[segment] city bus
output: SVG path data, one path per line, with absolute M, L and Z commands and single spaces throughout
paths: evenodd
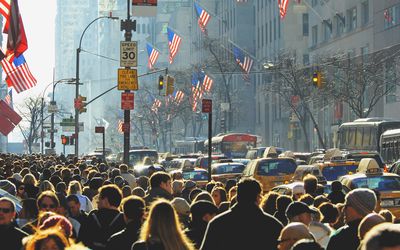
M 386 131 L 381 135 L 380 140 L 380 153 L 382 157 L 386 163 L 392 163 L 400 159 L 400 129 L 392 129 Z
M 219 134 L 216 136 L 212 137 L 212 154 L 222 154 L 229 158 L 245 158 L 247 152 L 249 148 L 252 148 L 257 146 L 258 137 L 255 135 L 243 133 L 230 133 L 226 134 Z M 208 140 L 206 140 L 204 144 L 205 150 L 209 149 L 208 148 Z
M 185 154 L 203 152 L 204 150 L 204 146 L 205 138 L 199 137 L 187 137 L 183 140 L 179 140 L 175 141 L 174 145 L 175 145 L 174 149 L 174 153 L 177 154 Z
M 340 150 L 362 150 L 375 151 L 380 152 L 380 138 L 382 134 L 387 130 L 400 128 L 400 121 L 384 118 L 363 118 L 361 119 L 357 119 L 352 122 L 348 122 L 344 123 L 339 126 L 338 135 L 338 141 L 337 145 Z

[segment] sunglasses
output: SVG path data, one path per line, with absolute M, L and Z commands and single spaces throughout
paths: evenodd
M 21 186 L 17 189 L 22 190 L 26 189 L 25 188 L 24 186 Z
M 11 212 L 14 211 L 10 208 L 0 208 L 0 212 L 6 213 L 6 214 Z
M 56 208 L 56 205 L 52 204 L 48 205 L 50 204 L 42 204 L 41 203 L 40 208 L 44 209 L 48 208 L 52 209 Z

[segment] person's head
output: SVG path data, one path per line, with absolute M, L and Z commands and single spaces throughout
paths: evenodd
M 228 194 L 228 199 L 230 202 L 235 195 L 236 197 L 237 191 L 237 186 L 234 186 L 230 188 Z
M 218 207 L 222 201 L 223 202 L 227 200 L 226 192 L 224 188 L 222 187 L 214 187 L 212 191 L 211 190 L 211 194 L 214 200 L 214 202 Z
M 81 184 L 77 181 L 74 180 L 69 183 L 68 188 L 67 194 L 69 195 L 74 194 L 80 194 L 82 193 L 82 189 Z
M 357 219 L 361 219 L 368 214 L 372 212 L 375 208 L 377 200 L 374 192 L 368 189 L 364 188 L 358 188 L 353 190 L 346 194 L 345 198 L 345 202 L 344 213 L 346 224 Z
M 16 215 L 15 203 L 10 199 L 6 197 L 2 197 L 1 199 L 0 197 L 0 225 L 7 225 L 11 224 L 14 219 Z
M 46 180 L 42 181 L 41 181 L 39 185 L 39 193 L 41 193 L 45 191 L 50 191 L 55 192 L 55 190 L 54 186 L 50 181 Z
M 121 173 L 128 173 L 128 165 L 124 164 L 120 164 L 119 168 Z
M 293 201 L 291 197 L 287 195 L 281 195 L 277 198 L 276 203 L 276 208 L 278 212 L 282 212 L 285 213 L 287 208 L 292 201 Z
M 269 191 L 268 193 L 264 195 L 261 201 L 260 207 L 261 207 L 263 211 L 271 215 L 273 215 L 276 211 L 276 202 L 280 194 L 274 191 Z
M 189 216 L 190 212 L 190 206 L 188 202 L 183 198 L 177 197 L 175 197 L 171 202 L 172 205 L 179 216 Z
M 189 192 L 197 187 L 197 186 L 196 182 L 195 182 L 191 180 L 186 180 L 188 181 L 185 181 L 184 185 L 184 189 L 188 190 Z
M 237 185 L 237 181 L 234 179 L 228 179 L 225 184 L 225 189 L 228 193 L 229 192 L 231 188 L 236 186 Z
M 339 181 L 336 180 L 332 182 L 331 185 L 332 192 L 338 193 L 336 192 L 342 192 L 342 183 Z
M 139 187 L 135 187 L 134 190 L 133 188 L 131 194 L 134 195 L 138 196 L 142 198 L 145 197 L 145 190 L 142 188 L 138 186 Z
M 395 219 L 395 218 L 394 214 L 390 211 L 386 209 L 381 209 L 383 210 L 380 210 L 378 214 L 384 217 L 386 222 L 394 223 Z
M 312 206 L 314 203 L 314 197 L 311 195 L 307 193 L 303 195 L 297 200 L 299 201 L 308 204 L 306 205 Z
M 141 222 L 143 218 L 145 210 L 145 204 L 144 200 L 140 197 L 131 195 L 123 199 L 121 203 L 122 211 L 124 214 L 124 218 L 126 222 L 133 221 L 139 221 Z
M 210 193 L 211 193 L 212 189 L 216 186 L 216 182 L 214 181 L 210 181 L 212 182 L 208 182 L 206 185 L 206 191 Z
M 40 230 L 45 230 L 50 228 L 54 228 L 63 232 L 64 235 L 68 238 L 72 236 L 73 228 L 72 224 L 69 221 L 66 217 L 59 215 L 53 215 L 46 219 L 40 227 Z
M 37 206 L 36 199 L 30 198 L 28 198 L 21 201 L 22 205 L 22 208 L 18 216 L 18 218 L 32 220 L 37 218 L 39 211 Z
M 324 250 L 324 248 L 318 243 L 311 239 L 303 239 L 296 242 L 291 249 L 292 250 Z
M 197 224 L 201 224 L 205 222 L 208 223 L 212 218 L 216 216 L 218 212 L 218 208 L 216 207 L 214 203 L 207 201 L 195 201 L 190 207 L 190 212 L 192 220 L 192 223 Z
M 5 191 L 14 196 L 16 195 L 16 188 L 15 183 L 14 185 L 11 181 L 7 180 L 0 180 L 0 189 L 4 190 Z
M 131 187 L 128 185 L 124 185 L 121 190 L 122 192 L 123 198 L 127 197 L 131 195 L 132 191 Z
M 104 186 L 99 189 L 99 197 L 97 207 L 100 209 L 105 208 L 118 210 L 118 208 L 121 202 L 122 197 L 122 193 L 120 189 L 114 184 L 110 184 Z
M 309 229 L 303 223 L 295 222 L 291 222 L 282 229 L 280 235 L 278 239 L 278 249 L 281 250 L 290 250 L 291 248 L 298 240 L 303 239 L 313 239 L 312 235 L 309 233 Z
M 73 217 L 77 217 L 80 213 L 80 209 L 81 205 L 79 199 L 75 194 L 72 194 L 68 196 L 67 199 L 68 210 L 71 216 Z
M 292 197 L 294 201 L 295 201 L 299 200 L 301 196 L 305 194 L 304 185 L 302 184 L 298 184 L 293 187 L 292 193 Z
M 253 178 L 246 178 L 241 180 L 238 184 L 237 195 L 237 201 L 238 205 L 241 204 L 245 205 L 246 204 L 254 204 L 258 205 L 259 204 L 261 199 L 262 185 L 258 181 Z
M 339 211 L 337 207 L 333 204 L 329 202 L 323 202 L 318 208 L 322 216 L 321 221 L 323 223 L 328 223 L 332 225 L 336 222 L 339 216 Z
M 305 193 L 313 195 L 315 195 L 317 188 L 318 180 L 314 175 L 308 174 L 303 179 L 304 186 L 305 192 Z
M 33 235 L 29 237 L 26 246 L 25 250 L 45 250 L 49 249 L 54 250 L 63 250 L 67 247 L 71 245 L 70 244 L 68 240 L 61 231 L 58 230 L 54 228 L 50 228 L 52 229 L 43 230 L 39 230 Z
M 325 202 L 329 202 L 330 200 L 323 195 L 317 195 L 319 196 L 315 197 L 314 201 L 313 206 L 317 208 L 323 203 Z
M 358 238 L 361 240 L 363 240 L 365 236 L 365 234 L 369 231 L 375 226 L 377 225 L 385 222 L 385 219 L 381 216 L 373 212 L 365 216 L 361 221 L 358 227 Z
M 174 180 L 172 183 L 172 188 L 174 197 L 175 196 L 180 196 L 182 192 L 182 190 L 184 186 L 184 182 L 181 180 Z
M 137 183 L 138 187 L 140 187 L 144 190 L 147 190 L 149 185 L 149 178 L 146 176 L 140 176 L 139 178 L 138 176 Z
M 203 191 L 199 188 L 195 188 L 191 190 L 189 194 L 189 200 L 191 203 L 196 200 L 196 197 L 200 194 L 204 192 L 205 191 Z M 212 197 L 211 196 L 208 192 L 207 194 L 209 194 L 209 198 L 210 196 L 212 200 Z M 213 200 L 212 201 L 213 203 Z
M 150 207 L 149 214 L 142 227 L 140 235 L 140 239 L 148 242 L 152 238 L 159 239 L 166 250 L 167 249 L 175 249 L 180 250 L 187 249 L 191 249 L 191 245 L 192 245 L 183 232 L 180 225 L 177 213 L 169 201 L 162 199 L 158 199 L 152 203 Z
M 215 202 L 213 198 L 210 193 L 209 193 L 206 191 L 201 191 L 201 192 L 197 194 L 194 198 L 191 203 L 193 203 L 199 201 L 207 201 L 211 202 L 215 204 Z M 195 190 L 197 190 L 196 188 Z
M 286 215 L 289 221 L 292 222 L 300 222 L 306 225 L 308 227 L 312 220 L 311 214 L 317 213 L 319 212 L 313 209 L 312 209 L 306 204 L 302 202 L 296 201 L 295 201 L 290 204 L 289 205 L 286 211 Z
M 361 243 L 360 250 L 396 250 L 400 249 L 400 228 L 397 224 L 387 223 L 383 223 L 374 227 L 365 235 L 364 239 Z
M 37 205 L 39 209 L 39 211 L 50 211 L 56 213 L 57 211 L 57 209 L 60 205 L 59 199 L 58 198 L 54 192 L 50 191 L 43 191 L 39 196 L 37 200 Z
M 166 191 L 171 194 L 173 193 L 172 191 L 172 187 L 171 176 L 168 174 L 164 172 L 155 172 L 150 178 L 150 184 L 151 188 L 160 188 Z
M 37 181 L 34 175 L 29 173 L 25 175 L 22 180 L 23 183 L 28 185 L 32 185 L 36 186 L 37 185 Z

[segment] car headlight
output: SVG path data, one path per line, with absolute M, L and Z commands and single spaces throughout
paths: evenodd
M 393 207 L 395 205 L 395 201 L 392 199 L 384 199 L 386 200 L 382 200 L 381 203 L 381 207 Z

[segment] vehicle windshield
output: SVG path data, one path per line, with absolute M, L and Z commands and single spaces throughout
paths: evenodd
M 182 175 L 183 179 L 186 180 L 200 181 L 201 180 L 208 180 L 208 176 L 207 172 L 203 171 L 186 171 L 188 172 L 183 172 Z
M 135 151 L 133 152 L 129 152 L 129 162 L 131 165 L 142 164 L 143 160 L 146 156 L 150 157 L 153 163 L 157 163 L 158 161 L 158 155 L 156 151 Z
M 322 169 L 322 173 L 323 175 L 327 180 L 328 181 L 332 181 L 336 180 L 340 177 L 351 173 L 355 173 L 357 171 L 358 165 L 342 165 L 338 166 L 327 166 Z
M 374 158 L 377 162 L 380 167 L 382 167 L 384 164 L 381 159 L 379 155 L 354 155 L 350 157 L 348 157 L 354 160 L 355 161 L 359 162 L 362 160 L 360 159 L 367 158 Z
M 231 164 L 227 165 L 220 165 L 214 168 L 213 170 L 213 174 L 223 174 L 238 173 L 242 173 L 245 167 L 245 166 L 241 164 L 236 165 Z
M 257 174 L 263 176 L 270 176 L 285 175 L 289 175 L 294 173 L 297 166 L 295 162 L 291 160 L 287 159 L 274 159 L 276 160 L 261 161 L 259 166 L 257 170 Z
M 352 189 L 357 188 L 367 188 L 376 190 L 381 191 L 387 191 L 400 190 L 400 177 L 396 176 L 375 176 L 371 177 L 370 175 L 370 177 L 366 177 L 354 179 L 352 182 Z

